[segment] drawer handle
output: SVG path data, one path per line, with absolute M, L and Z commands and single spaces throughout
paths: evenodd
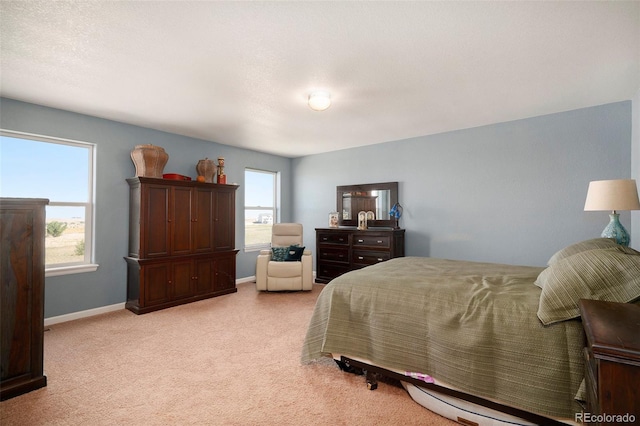
M 365 258 L 363 256 L 359 256 L 358 258 L 359 260 L 363 260 Z
M 384 260 L 381 258 L 376 259 L 380 262 L 381 262 Z
M 337 256 L 341 258 L 345 256 L 343 254 L 339 254 L 339 255 Z
M 384 242 L 382 240 L 378 240 L 377 243 L 381 244 Z
M 363 243 L 365 241 L 363 239 L 359 239 L 358 241 L 359 243 Z
M 323 237 L 322 239 L 323 241 L 327 241 L 328 239 L 328 237 Z

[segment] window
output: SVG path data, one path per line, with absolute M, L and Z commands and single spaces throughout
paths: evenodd
M 47 276 L 96 270 L 97 265 L 92 264 L 93 244 L 93 214 L 94 144 L 1 130 L 0 135 L 0 196 L 5 197 L 30 198 L 46 198 L 50 201 L 46 209 L 46 218 L 45 259 Z
M 277 173 L 252 169 L 245 169 L 245 251 L 252 251 L 270 247 L 271 236 L 273 223 L 277 221 Z

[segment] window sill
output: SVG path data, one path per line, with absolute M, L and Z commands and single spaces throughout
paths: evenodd
M 45 269 L 45 277 L 49 277 L 65 275 L 81 273 L 90 272 L 94 272 L 98 269 L 99 265 L 97 264 L 85 264 L 81 265 L 77 265 L 58 267 L 53 267 Z

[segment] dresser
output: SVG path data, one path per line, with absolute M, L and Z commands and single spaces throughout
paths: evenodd
M 373 228 L 366 230 L 359 230 L 355 228 L 316 228 L 316 282 L 327 283 L 338 276 L 350 271 L 397 257 L 404 257 L 404 229 L 391 229 Z
M 138 177 L 127 179 L 130 189 L 129 253 L 125 260 L 127 264 L 127 297 L 126 308 L 137 314 L 141 314 L 177 305 L 235 292 L 236 270 L 235 228 L 235 193 L 239 186 L 153 178 Z
M 583 421 L 591 423 L 608 424 L 616 424 L 629 423 L 629 416 L 634 416 L 636 421 L 640 421 L 640 305 L 627 303 L 619 303 L 582 299 L 579 303 L 587 344 L 584 350 L 585 362 L 585 381 L 587 393 L 587 406 L 585 411 Z M 626 421 L 618 416 L 628 416 Z
M 48 199 L 0 198 L 0 254 L 1 258 L 0 285 L 0 399 L 4 400 L 46 386 L 47 380 L 43 372 L 44 295 L 45 251 L 45 209 Z

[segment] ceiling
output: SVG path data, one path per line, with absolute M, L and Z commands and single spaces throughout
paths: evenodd
M 631 99 L 640 87 L 640 2 L 363 2 L 63 1 L 0 1 L 0 96 L 249 149 L 294 157 L 484 125 Z M 306 104 L 309 92 L 315 89 L 329 90 L 334 104 L 324 112 L 312 111 Z

